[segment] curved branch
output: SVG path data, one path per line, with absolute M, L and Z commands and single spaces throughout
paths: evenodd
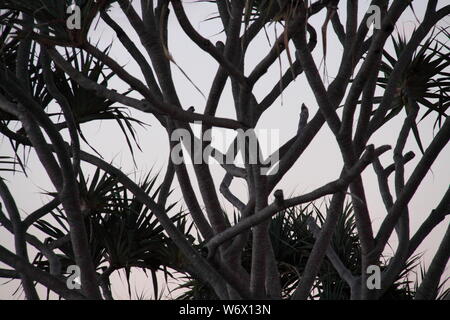
M 450 225 L 449 225 L 446 232 L 436 253 L 428 269 L 422 282 L 417 291 L 415 296 L 415 300 L 433 299 L 437 296 L 440 279 L 449 260 L 450 254 Z
M 282 205 L 276 202 L 274 202 L 258 212 L 248 217 L 243 219 L 238 223 L 213 237 L 206 245 L 210 256 L 222 244 L 230 239 L 270 218 L 277 213 L 287 208 L 315 200 L 326 195 L 344 191 L 354 178 L 359 175 L 372 160 L 375 157 L 377 157 L 388 150 L 390 146 L 381 147 L 373 151 L 373 146 L 367 148 L 367 151 L 364 155 L 355 165 L 355 166 L 343 174 L 340 178 L 320 187 L 313 191 L 303 195 L 284 200 Z
M 381 226 L 376 237 L 376 245 L 372 253 L 376 258 L 381 254 L 404 209 L 407 205 L 413 196 L 423 179 L 442 150 L 447 144 L 450 138 L 450 120 L 448 117 L 444 124 L 427 149 L 408 180 L 400 195 L 395 202 Z
M 21 258 L 15 255 L 4 247 L 0 245 L 0 261 L 17 270 L 17 272 L 26 274 L 27 276 L 53 291 L 65 299 L 82 300 L 88 299 L 76 290 L 72 290 L 67 287 L 66 283 L 48 273 L 41 270 L 33 266 Z

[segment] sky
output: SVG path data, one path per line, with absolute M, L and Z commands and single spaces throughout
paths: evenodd
M 151 169 L 153 173 L 164 172 L 168 157 L 167 134 L 153 116 L 132 110 L 132 114 L 149 125 L 144 128 L 136 127 L 142 151 L 136 150 L 136 167 L 120 130 L 116 123 L 105 121 L 81 125 L 89 141 L 105 158 L 137 179 L 144 176 Z M 342 159 L 331 131 L 324 126 L 309 147 L 277 187 L 283 189 L 285 195 L 297 195 L 310 191 L 337 178 L 342 167 Z M 277 100 L 260 119 L 257 128 L 262 129 L 277 130 L 281 144 L 291 138 L 297 131 L 299 113 L 302 102 L 308 106 L 310 116 L 317 112 L 317 104 L 303 74 L 286 89 L 281 99 Z M 218 63 L 194 45 L 184 34 L 172 14 L 169 20 L 169 50 L 177 63 L 202 92 L 208 93 Z M 449 185 L 450 147 L 446 146 L 423 181 L 410 204 L 411 234 L 415 232 L 430 212 L 439 202 Z M 49 200 L 42 192 L 49 190 L 51 184 L 35 155 L 30 153 L 28 163 L 28 179 L 20 174 L 2 174 L 6 179 L 24 217 Z M 205 37 L 213 42 L 224 39 L 217 19 L 208 19 L 215 16 L 215 8 L 212 4 L 187 1 L 183 4 L 194 27 Z M 134 76 L 143 79 L 138 66 L 132 60 L 111 31 L 100 22 L 93 33 L 92 43 L 99 41 L 99 47 L 104 48 L 112 42 L 111 56 L 121 64 L 126 66 L 126 70 Z M 343 50 L 330 26 L 327 35 L 328 52 L 324 64 L 321 47 L 322 43 L 320 32 L 318 32 L 318 45 L 313 55 L 324 74 L 325 83 L 329 84 L 336 73 Z M 377 186 L 377 180 L 372 168 L 368 166 L 363 175 L 371 217 L 375 233 L 386 214 Z M 173 73 L 178 94 L 185 109 L 193 104 L 197 113 L 204 110 L 205 100 L 179 70 L 173 65 Z M 384 126 L 369 142 L 379 146 L 386 144 L 394 145 L 404 119 L 403 114 Z M 423 252 L 425 265 L 429 264 L 441 240 L 449 222 L 449 217 L 432 232 L 416 252 Z M 263 32 L 250 47 L 246 62 L 246 75 L 265 56 L 270 47 Z M 254 90 L 259 102 L 279 79 L 280 71 L 279 64 L 275 63 Z M 231 89 L 228 83 L 224 94 L 220 101 L 217 116 L 235 118 Z M 436 132 L 433 128 L 434 116 L 421 122 L 419 126 L 423 143 L 427 146 Z M 410 35 L 417 23 L 412 12 L 408 9 L 397 26 L 400 32 Z M 115 6 L 111 12 L 112 17 L 124 28 L 138 46 L 140 42 L 119 10 Z M 410 137 L 405 149 L 415 151 L 416 157 L 405 168 L 406 177 L 410 174 L 420 157 L 420 152 L 414 139 Z M 0 299 L 20 298 L 19 294 L 12 297 L 12 292 L 17 285 L 16 281 L 6 284 L 0 279 Z M 113 293 L 116 298 L 129 299 L 122 281 L 116 273 L 113 277 L 117 288 Z M 244 181 L 234 181 L 231 190 L 243 200 L 247 197 Z M 151 281 L 136 281 L 136 292 L 145 292 L 151 297 Z M 211 169 L 216 182 L 217 190 L 224 173 L 223 169 L 217 164 L 212 164 Z M 0 138 L 0 155 L 12 154 L 8 139 Z M 0 244 L 12 247 L 12 236 L 0 229 Z M 282 28 L 273 24 L 267 27 L 267 34 L 272 38 L 282 32 Z M 415 12 L 421 19 L 427 1 L 415 1 Z M 110 85 L 119 92 L 127 90 L 127 86 L 115 78 Z M 169 202 L 182 200 L 176 182 Z M 311 18 L 314 26 L 321 26 L 324 20 L 324 12 Z M 392 152 L 388 152 L 380 158 L 385 166 L 392 163 Z M 361 0 L 360 5 L 360 18 L 369 5 L 369 1 Z M 223 207 L 232 214 L 233 208 L 221 197 Z M 280 62 L 284 71 L 289 65 L 284 54 Z M 132 277 L 143 280 L 143 274 L 134 271 Z M 345 21 L 345 10 L 340 9 L 341 20 Z M 394 235 L 389 242 L 395 248 L 396 239 Z M 449 26 L 449 18 L 443 21 L 440 25 Z M 92 172 L 92 167 L 86 166 L 87 172 Z M 190 176 L 195 176 L 189 166 Z M 82 149 L 90 151 L 85 144 Z M 444 275 L 449 276 L 448 267 Z M 447 1 L 439 1 L 441 6 Z M 323 206 L 323 201 L 317 201 Z

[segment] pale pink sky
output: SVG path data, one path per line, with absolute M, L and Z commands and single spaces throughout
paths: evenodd
M 144 130 L 137 127 L 143 152 L 136 151 L 137 170 L 133 165 L 128 148 L 117 125 L 106 122 L 83 125 L 89 141 L 105 158 L 129 173 L 135 173 L 139 178 L 153 168 L 155 173 L 160 169 L 164 171 L 168 156 L 167 137 L 165 131 L 151 115 L 132 112 L 141 120 L 151 125 Z M 297 163 L 279 184 L 286 194 L 299 194 L 310 191 L 338 177 L 342 164 L 341 157 L 331 132 L 324 127 Z M 263 129 L 279 129 L 280 144 L 295 135 L 301 103 L 305 103 L 310 109 L 310 115 L 316 113 L 317 105 L 303 75 L 283 93 L 283 106 L 279 100 L 264 114 L 257 127 Z M 208 92 L 217 66 L 216 62 L 192 44 L 171 15 L 169 22 L 170 51 L 176 61 L 203 92 Z M 450 177 L 449 167 L 450 159 L 450 150 L 447 145 L 436 161 L 410 204 L 411 228 L 412 235 L 435 206 L 436 206 L 449 185 Z M 36 158 L 32 153 L 29 162 L 29 180 L 20 175 L 3 174 L 24 216 L 43 204 L 47 198 L 40 193 L 51 184 Z M 187 13 L 200 33 L 214 42 L 222 38 L 221 30 L 216 21 L 203 21 L 215 13 L 212 4 L 198 4 L 190 1 L 184 3 Z M 377 230 L 386 212 L 378 192 L 376 179 L 371 166 L 363 173 L 373 226 Z M 197 113 L 203 111 L 205 100 L 174 66 L 173 73 L 180 99 L 185 107 L 195 105 Z M 417 251 L 424 252 L 425 264 L 429 263 L 440 242 L 449 222 L 448 217 L 433 232 Z M 331 80 L 337 69 L 342 50 L 330 26 L 328 36 L 327 72 Z M 403 117 L 398 117 L 383 128 L 371 141 L 377 146 L 395 143 Z M 248 72 L 270 48 L 262 33 L 250 49 L 246 63 Z M 128 71 L 136 77 L 142 78 L 138 67 L 127 54 L 117 40 L 112 47 L 111 54 L 119 63 L 125 64 Z M 255 95 L 259 101 L 273 86 L 279 78 L 278 63 L 274 65 L 256 87 Z M 233 101 L 228 87 L 219 104 L 218 116 L 235 118 Z M 101 49 L 110 44 L 116 36 L 100 22 L 92 40 L 94 44 L 99 36 Z M 432 128 L 434 117 L 419 124 L 424 145 L 428 145 L 433 135 Z M 397 27 L 409 35 L 415 26 L 415 19 L 409 9 Z M 138 45 L 137 38 L 119 10 L 115 7 L 111 13 Z M 418 156 L 406 166 L 406 175 L 410 174 L 421 155 L 414 140 L 410 138 L 405 150 L 413 150 Z M 6 285 L 0 279 L 0 298 L 10 298 L 17 281 Z M 152 292 L 150 281 L 135 281 L 137 292 L 147 291 L 150 297 Z M 246 191 L 243 181 L 232 184 L 233 190 L 245 201 Z M 12 237 L 0 228 L 0 244 L 12 247 Z M 114 293 L 117 298 L 129 298 L 116 275 L 116 289 Z M 218 188 L 224 173 L 219 165 L 213 165 L 212 170 Z M 0 143 L 0 155 L 11 154 L 8 141 L 4 138 Z M 427 1 L 415 1 L 416 14 L 421 18 Z M 317 63 L 322 59 L 320 31 L 318 33 L 318 47 L 314 53 Z M 323 25 L 324 13 L 312 17 L 312 25 Z M 119 91 L 128 89 L 119 80 L 110 85 Z M 384 165 L 392 163 L 392 153 L 388 153 L 381 158 Z M 368 7 L 369 1 L 360 1 L 361 14 Z M 175 201 L 181 198 L 180 192 L 176 189 L 170 200 Z M 232 208 L 223 198 L 223 206 L 232 214 Z M 283 69 L 288 67 L 287 58 L 282 56 Z M 274 35 L 274 26 L 270 25 L 267 30 L 270 35 Z M 450 19 L 446 19 L 441 25 L 448 26 Z M 142 279 L 142 274 L 135 273 L 136 278 Z M 345 18 L 345 9 L 339 13 Z M 395 236 L 390 243 L 395 246 Z M 83 150 L 91 151 L 84 145 Z M 440 1 L 441 5 L 447 1 Z M 448 268 L 445 275 L 449 275 Z

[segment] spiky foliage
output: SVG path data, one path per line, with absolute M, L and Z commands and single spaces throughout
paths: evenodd
M 16 166 L 17 162 L 11 157 L 7 156 L 0 156 L 0 171 L 8 171 L 15 172 L 16 170 Z
M 425 275 L 426 275 L 427 269 L 424 263 L 422 262 L 418 262 L 419 266 L 418 270 L 416 270 L 413 274 L 414 278 L 415 279 L 410 281 L 413 283 L 412 287 L 412 291 L 414 292 L 418 290 L 420 282 L 424 279 Z M 444 279 L 439 285 L 436 289 L 434 299 L 439 300 L 449 300 L 450 298 L 450 288 L 445 288 L 445 287 L 450 279 L 449 277 L 445 278 L 444 276 Z
M 437 33 L 433 33 L 420 47 L 412 58 L 396 87 L 396 94 L 390 105 L 390 111 L 387 115 L 384 122 L 386 122 L 393 118 L 403 110 L 408 114 L 416 107 L 423 108 L 422 120 L 433 113 L 437 114 L 434 126 L 440 127 L 443 119 L 447 117 L 446 111 L 450 105 L 450 74 L 449 70 L 450 62 L 450 58 L 448 54 L 450 47 L 439 40 L 440 37 L 449 39 L 450 35 L 448 29 L 444 29 Z M 379 77 L 377 83 L 381 88 L 385 89 L 396 64 L 406 46 L 409 40 L 399 34 L 392 38 L 395 56 L 390 55 L 387 51 L 384 51 L 384 58 L 381 69 L 383 75 Z M 423 148 L 416 123 L 412 128 L 416 140 L 421 151 L 423 152 Z M 376 102 L 381 101 L 381 96 L 375 99 Z
M 271 240 L 280 275 L 282 290 L 282 296 L 285 300 L 290 298 L 298 284 L 312 250 L 315 240 L 313 233 L 308 225 L 308 220 L 312 218 L 321 226 L 325 220 L 325 214 L 313 203 L 305 207 L 299 206 L 290 208 L 279 213 L 272 218 L 269 228 Z M 361 255 L 359 239 L 356 233 L 356 227 L 354 213 L 351 203 L 347 203 L 339 219 L 333 238 L 332 247 L 346 267 L 354 274 L 360 273 L 361 263 Z M 322 264 L 313 289 L 310 298 L 324 300 L 350 300 L 350 288 L 344 280 L 343 281 L 327 257 Z M 415 291 L 411 288 L 408 276 L 416 268 L 419 257 L 417 256 L 409 260 L 392 287 L 387 290 L 381 299 L 399 299 L 408 300 L 413 298 Z M 187 300 L 204 299 L 217 299 L 213 291 L 200 280 L 190 275 L 177 289 L 183 292 L 177 299 Z M 242 257 L 242 265 L 249 272 L 251 264 L 251 236 L 244 250 Z M 383 271 L 386 267 L 387 261 L 380 261 L 380 266 Z M 325 207 L 325 213 L 329 209 Z
M 156 273 L 161 270 L 166 277 L 171 276 L 169 269 L 182 270 L 185 260 L 173 242 L 166 235 L 151 210 L 133 196 L 112 176 L 106 174 L 97 169 L 89 183 L 82 175 L 80 181 L 80 189 L 82 201 L 82 207 L 89 239 L 90 250 L 94 264 L 98 273 L 106 272 L 110 273 L 117 270 L 125 270 L 129 293 L 131 297 L 130 271 L 132 267 L 140 268 L 151 273 L 154 295 L 158 297 L 159 287 Z M 59 242 L 68 235 L 67 219 L 62 209 L 58 208 L 51 215 L 55 222 L 44 219 L 38 221 L 33 225 L 44 233 L 48 244 Z M 75 264 L 70 240 L 63 243 L 58 247 L 61 252 L 60 259 L 63 272 L 70 265 Z M 156 177 L 147 176 L 143 180 L 140 185 L 153 199 L 158 196 L 160 188 L 156 186 Z M 189 225 L 185 220 L 185 214 L 181 211 L 171 214 L 171 219 L 188 238 L 190 230 Z M 49 262 L 39 253 L 34 260 L 34 264 L 45 270 L 49 269 Z M 172 211 L 176 204 L 171 204 L 165 209 L 168 213 Z
M 5 11 L 0 17 L 0 69 L 9 71 L 14 73 L 16 69 L 16 62 L 20 40 L 14 36 L 14 31 L 12 26 L 6 22 L 19 16 L 18 12 L 12 11 Z M 34 100 L 36 101 L 44 108 L 48 107 L 53 99 L 49 94 L 43 79 L 42 66 L 38 63 L 37 54 L 37 47 L 35 42 L 32 42 L 28 69 L 30 73 L 30 78 L 27 83 L 30 87 L 30 91 Z M 8 137 L 7 133 L 11 130 L 17 130 L 14 126 L 17 122 L 16 117 L 4 111 L 0 111 L 0 131 Z M 14 161 L 20 166 L 22 171 L 26 174 L 26 149 L 21 153 L 19 149 L 20 145 L 12 139 L 9 140 L 15 155 Z M 14 100 L 7 92 L 0 88 L 0 93 L 8 100 L 13 102 Z M 18 130 L 17 133 L 23 135 L 24 130 Z
M 114 106 L 114 102 L 100 97 L 93 90 L 87 90 L 82 87 L 75 81 L 69 77 L 60 69 L 55 67 L 54 71 L 55 79 L 55 83 L 61 93 L 66 97 L 69 102 L 74 117 L 78 125 L 97 120 L 115 120 L 119 126 L 125 138 L 131 153 L 134 157 L 133 144 L 140 148 L 133 125 L 145 126 L 145 123 L 133 117 L 123 108 L 119 106 Z M 67 60 L 88 79 L 107 87 L 109 81 L 116 75 L 106 67 L 104 63 L 96 59 L 91 55 L 86 53 L 81 50 L 74 49 L 70 50 L 66 49 Z M 80 127 L 78 127 L 81 136 L 85 142 L 89 143 L 84 136 Z M 104 50 L 105 55 L 109 52 L 110 47 Z M 128 95 L 133 90 L 128 90 L 123 94 Z
M 17 19 L 19 13 L 15 11 L 5 11 L 0 17 L 0 63 L 3 68 L 14 73 L 16 69 L 16 63 L 19 43 L 20 39 L 16 36 L 14 26 L 9 22 Z M 48 106 L 52 99 L 47 90 L 43 79 L 42 68 L 37 58 L 37 49 L 36 42 L 32 42 L 30 57 L 28 61 L 29 65 L 30 78 L 28 82 L 31 87 L 31 92 L 33 93 L 33 97 L 44 109 Z M 6 121 L 16 119 L 13 116 L 0 111 L 0 120 Z M 0 92 L 7 98 L 10 98 L 9 94 L 0 88 Z
M 56 66 L 52 65 L 52 74 L 56 87 L 69 103 L 73 115 L 81 138 L 89 145 L 89 141 L 85 137 L 81 128 L 81 124 L 102 120 L 115 120 L 124 136 L 132 156 L 134 157 L 134 147 L 140 148 L 136 135 L 136 131 L 134 125 L 145 126 L 146 124 L 132 116 L 127 109 L 115 105 L 112 101 L 99 97 L 95 91 L 85 89 Z M 34 100 L 47 111 L 60 130 L 67 127 L 66 121 L 59 122 L 62 112 L 50 112 L 49 109 L 54 101 L 53 97 L 49 93 L 43 75 L 42 66 L 38 57 L 37 42 L 32 41 L 28 72 L 30 77 L 29 83 Z M 91 81 L 107 86 L 115 75 L 105 64 L 84 51 L 73 48 L 65 48 L 65 55 L 74 68 Z M 13 73 L 15 72 L 19 40 L 14 34 L 14 29 L 11 21 L 17 18 L 18 14 L 14 11 L 7 11 L 2 16 L 0 27 L 1 34 L 0 39 L 0 67 Z M 0 111 L 0 128 L 2 132 L 10 130 L 17 120 L 13 115 Z M 16 154 L 16 159 L 25 171 L 25 157 L 18 155 L 19 144 L 10 138 L 11 143 Z M 8 99 L 14 101 L 9 95 L 0 88 L 0 93 Z M 102 53 L 108 54 L 111 47 L 107 47 Z M 24 129 L 19 129 L 17 133 L 24 134 Z M 133 91 L 128 89 L 124 94 L 128 94 Z
M 34 1 L 20 0 L 0 0 L 0 7 L 5 9 L 22 12 L 34 17 L 38 23 L 40 28 L 46 28 L 48 35 L 37 34 L 31 31 L 18 31 L 19 37 L 25 37 L 30 35 L 41 43 L 50 45 L 78 46 L 86 41 L 87 35 L 93 24 L 100 10 L 104 10 L 110 6 L 116 0 L 75 0 L 38 0 Z M 68 25 L 68 18 L 76 12 L 68 9 L 74 4 L 80 9 L 80 29 L 71 29 Z M 16 19 L 8 21 L 12 25 L 23 25 L 24 20 Z

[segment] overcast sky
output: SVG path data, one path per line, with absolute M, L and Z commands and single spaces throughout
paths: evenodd
M 119 127 L 113 122 L 97 122 L 82 126 L 89 141 L 108 161 L 139 178 L 144 176 L 151 168 L 155 174 L 160 170 L 164 172 L 168 157 L 168 145 L 166 132 L 151 115 L 132 111 L 135 116 L 150 125 L 144 129 L 137 127 L 143 152 L 136 149 L 137 167 L 134 167 L 130 153 Z M 325 125 L 305 153 L 277 187 L 284 190 L 285 195 L 298 195 L 312 190 L 338 177 L 343 164 L 335 139 Z M 317 110 L 317 103 L 302 74 L 298 79 L 287 88 L 281 98 L 262 116 L 257 128 L 279 130 L 280 144 L 284 143 L 297 132 L 299 108 L 303 102 L 307 105 L 312 116 Z M 196 46 L 185 36 L 172 14 L 169 23 L 169 49 L 175 60 L 201 90 L 207 95 L 218 64 Z M 411 230 L 413 234 L 442 197 L 449 185 L 450 177 L 449 167 L 450 151 L 448 145 L 442 152 L 427 175 L 410 204 Z M 24 217 L 49 199 L 41 193 L 50 188 L 49 180 L 34 154 L 30 153 L 28 179 L 20 174 L 1 174 L 8 179 L 8 184 Z M 215 8 L 212 4 L 187 1 L 184 6 L 193 24 L 202 35 L 214 42 L 224 38 L 217 20 L 206 20 L 215 15 Z M 375 233 L 386 214 L 386 211 L 378 191 L 376 179 L 372 168 L 368 167 L 363 175 L 370 212 Z M 204 110 L 205 100 L 174 66 L 173 72 L 177 90 L 184 108 L 194 105 L 197 113 Z M 342 50 L 330 26 L 328 33 L 328 53 L 326 59 L 327 82 L 331 82 L 339 66 Z M 377 146 L 385 144 L 394 145 L 404 118 L 403 114 L 389 123 L 369 141 Z M 433 232 L 417 251 L 424 253 L 427 266 L 438 246 L 449 222 L 448 217 Z M 250 48 L 246 62 L 246 74 L 268 51 L 270 47 L 263 32 Z M 139 69 L 118 41 L 114 41 L 110 55 L 125 66 L 131 74 L 142 79 Z M 256 96 L 259 102 L 278 80 L 280 72 L 279 66 L 276 62 L 255 89 Z M 236 118 L 229 84 L 220 102 L 217 115 L 223 117 Z M 104 48 L 116 39 L 114 34 L 100 22 L 92 37 L 92 43 L 96 43 L 98 38 L 100 48 Z M 421 122 L 419 128 L 424 145 L 428 145 L 433 136 L 434 116 Z M 417 22 L 409 9 L 396 27 L 409 36 Z M 421 156 L 415 140 L 411 136 L 404 151 L 414 150 L 416 158 L 405 166 L 407 178 Z M 120 10 L 114 7 L 111 14 L 135 41 L 139 42 Z M 231 188 L 244 201 L 247 195 L 244 182 L 235 180 Z M 0 279 L 0 298 L 11 298 L 12 290 L 17 283 L 3 285 Z M 215 163 L 212 169 L 217 189 L 225 172 Z M 0 243 L 12 249 L 12 236 L 0 229 Z M 11 150 L 7 138 L 0 141 L 0 155 L 11 155 Z M 146 291 L 151 296 L 151 281 L 136 283 L 136 291 L 141 292 Z M 422 18 L 427 1 L 415 1 L 416 15 Z M 322 61 L 321 38 L 318 31 L 319 43 L 313 54 L 318 64 Z M 269 25 L 266 32 L 273 39 L 276 31 L 279 35 L 282 31 L 281 26 Z M 120 92 L 128 88 L 116 78 L 109 86 Z M 321 26 L 324 20 L 324 13 L 311 17 L 313 26 Z M 384 165 L 392 163 L 392 152 L 388 152 L 381 157 Z M 113 292 L 117 298 L 127 298 L 126 290 L 120 288 Z M 181 200 L 181 195 L 175 183 L 175 191 L 171 197 L 172 201 Z M 363 0 L 360 5 L 361 15 L 367 9 L 369 1 Z M 222 198 L 223 207 L 232 214 L 232 207 Z M 284 53 L 282 59 L 283 71 L 289 66 Z M 441 25 L 448 26 L 450 19 L 446 19 Z M 341 10 L 339 15 L 345 19 L 345 10 Z M 390 244 L 395 245 L 396 240 L 394 236 Z M 83 150 L 90 151 L 85 144 Z M 320 70 L 324 72 L 323 62 Z M 440 1 L 441 5 L 447 1 Z

